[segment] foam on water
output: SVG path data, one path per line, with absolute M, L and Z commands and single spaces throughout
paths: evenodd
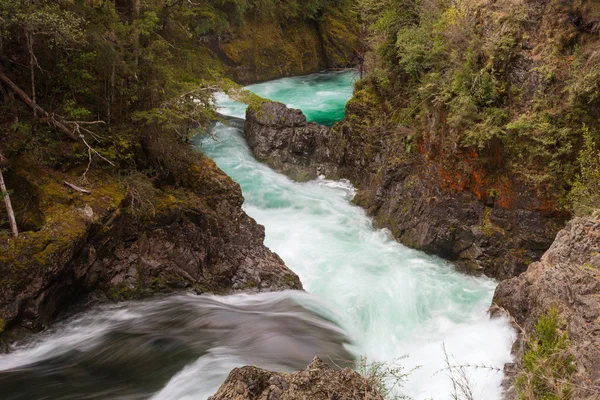
M 294 183 L 253 158 L 238 126 L 218 124 L 214 130 L 218 141 L 204 138 L 198 143 L 204 152 L 214 158 L 218 165 L 243 187 L 246 212 L 266 227 L 266 244 L 283 258 L 287 265 L 299 275 L 307 291 L 321 297 L 341 311 L 342 324 L 355 342 L 352 350 L 356 355 L 379 361 L 399 359 L 405 354 L 410 357 L 401 363 L 407 367 L 421 366 L 413 375 L 403 392 L 419 399 L 447 399 L 451 383 L 445 373 L 435 373 L 444 368 L 443 343 L 455 364 L 482 364 L 499 368 L 511 360 L 510 350 L 514 337 L 508 322 L 503 319 L 490 320 L 487 312 L 496 284 L 492 279 L 471 277 L 459 273 L 447 262 L 404 247 L 395 241 L 387 231 L 375 229 L 363 210 L 350 203 L 356 191 L 347 183 L 333 182 L 322 179 L 306 183 Z M 337 103 L 323 104 L 322 97 L 331 98 L 340 84 L 340 74 L 331 76 L 331 87 L 326 75 L 320 74 L 316 80 L 311 77 L 293 78 L 250 86 L 251 90 L 265 97 L 297 105 L 309 116 L 328 111 L 328 107 L 337 107 Z M 502 374 L 481 369 L 468 370 L 479 399 L 500 399 Z M 220 112 L 240 118 L 244 108 L 223 97 Z
M 347 71 L 334 73 L 322 73 L 299 77 L 282 79 L 248 86 L 246 88 L 262 97 L 281 102 L 292 108 L 300 108 L 307 115 L 307 120 L 330 126 L 344 117 L 345 111 L 345 105 L 352 95 L 353 89 L 353 83 L 358 77 L 358 73 L 354 71 Z M 217 98 L 217 102 L 221 108 L 223 114 L 244 119 L 246 106 L 232 101 L 221 93 Z
M 308 293 L 290 292 L 220 297 L 181 295 L 96 308 L 55 326 L 51 331 L 19 347 L 12 354 L 0 356 L 0 398 L 9 400 L 58 399 L 188 400 L 205 399 L 214 393 L 233 367 L 254 365 L 279 371 L 290 371 L 305 367 L 314 355 L 339 363 L 363 356 L 370 361 L 391 361 L 410 355 L 399 362 L 408 370 L 421 365 L 401 391 L 418 399 L 448 399 L 452 387 L 444 369 L 443 343 L 455 364 L 483 364 L 501 369 L 509 360 L 513 333 L 506 319 L 490 320 L 487 313 L 496 283 L 490 279 L 470 277 L 456 272 L 450 263 L 398 244 L 387 231 L 375 229 L 363 210 L 350 203 L 356 191 L 347 181 L 335 182 L 321 178 L 308 183 L 296 183 L 255 160 L 241 134 L 243 121 L 233 118 L 229 124 L 217 123 L 214 129 L 217 141 L 206 137 L 197 138 L 197 145 L 243 187 L 246 212 L 266 227 L 266 243 L 299 275 Z M 344 106 L 352 91 L 353 73 L 334 73 L 287 79 L 250 86 L 257 94 L 302 108 L 311 120 L 331 124 L 343 117 Z M 469 371 L 476 399 L 499 400 L 501 373 L 477 369 Z M 246 107 L 219 95 L 217 99 L 224 114 L 243 118 Z

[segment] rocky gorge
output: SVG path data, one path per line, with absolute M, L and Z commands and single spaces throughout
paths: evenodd
M 21 232 L 19 239 L 11 239 L 8 230 L 0 230 L 0 323 L 1 341 L 8 344 L 26 332 L 43 330 L 66 308 L 74 304 L 133 299 L 176 290 L 194 290 L 198 293 L 302 289 L 298 277 L 285 266 L 282 260 L 263 245 L 264 229 L 242 211 L 243 197 L 239 186 L 220 171 L 212 161 L 191 149 L 177 134 L 201 123 L 188 114 L 173 123 L 174 130 L 169 131 L 152 121 L 140 127 L 120 127 L 102 151 L 93 155 L 115 166 L 124 161 L 126 173 L 93 170 L 91 153 L 87 167 L 74 162 L 72 154 L 83 150 L 83 143 L 54 138 L 51 133 L 46 133 L 49 142 L 40 146 L 26 119 L 21 132 L 17 122 L 13 131 L 11 118 L 19 122 L 19 115 L 28 112 L 26 102 L 15 101 L 15 93 L 9 88 L 1 93 L 6 109 L 0 154 Z M 356 45 L 356 22 L 348 13 L 330 9 L 318 21 L 306 15 L 288 12 L 271 19 L 266 18 L 267 9 L 248 11 L 241 6 L 218 11 L 211 6 L 156 7 L 133 1 L 127 5 L 115 4 L 109 14 L 117 20 L 141 18 L 141 9 L 151 14 L 162 10 L 165 22 L 180 12 L 200 12 L 208 25 L 230 13 L 248 21 L 218 35 L 215 28 L 209 28 L 194 45 L 199 69 L 196 79 L 217 79 L 220 85 L 228 86 L 230 77 L 241 84 L 353 65 Z M 63 20 L 77 23 L 96 15 L 99 7 L 75 6 L 64 10 Z M 3 62 L 19 60 L 22 55 L 16 45 L 3 57 Z M 22 77 L 7 64 L 7 73 L 15 76 L 16 88 Z M 40 156 L 32 156 L 29 145 L 45 149 Z M 39 43 L 38 58 L 43 59 L 48 48 Z M 5 227 L 7 217 L 2 207 L 0 220 Z M 113 67 L 113 90 L 117 71 Z M 110 105 L 106 121 L 111 124 Z M 8 27 L 19 32 L 19 24 Z M 212 115 L 206 120 L 210 122 L 217 116 Z M 52 64 L 52 54 L 46 60 Z
M 308 122 L 300 110 L 291 110 L 281 103 L 266 102 L 248 110 L 245 134 L 257 158 L 297 180 L 313 179 L 320 175 L 333 179 L 349 179 L 359 190 L 355 202 L 366 209 L 375 219 L 378 226 L 388 228 L 402 244 L 450 259 L 467 272 L 482 273 L 501 280 L 517 275 L 525 269 L 529 261 L 538 259 L 550 245 L 564 220 L 551 214 L 536 210 L 535 200 L 526 194 L 512 202 L 510 207 L 502 207 L 502 199 L 493 198 L 483 201 L 470 192 L 455 192 L 445 188 L 439 165 L 423 151 L 407 152 L 404 143 L 411 132 L 401 129 L 382 136 L 375 145 L 378 152 L 365 142 L 365 132 L 350 125 L 353 118 L 364 118 L 363 110 L 354 108 L 357 100 L 351 100 L 348 106 L 346 120 L 331 128 Z M 434 144 L 423 141 L 416 145 L 423 149 Z
M 390 315 L 383 320 L 402 321 L 404 326 L 357 325 L 365 335 L 395 337 L 385 354 L 407 345 L 398 340 L 413 315 L 447 329 L 446 321 L 429 315 L 451 315 L 452 324 L 473 321 L 491 283 L 484 277 L 498 279 L 491 314 L 511 319 L 519 335 L 513 347 L 514 363 L 507 364 L 504 398 L 538 399 L 553 390 L 566 399 L 597 399 L 600 392 L 599 216 L 576 217 L 569 190 L 581 183 L 585 171 L 593 171 L 598 124 L 597 69 L 598 6 L 592 1 L 486 1 L 472 5 L 423 2 L 375 7 L 367 0 L 354 7 L 286 4 L 291 7 L 225 4 L 196 11 L 198 4 L 175 2 L 167 7 L 117 1 L 112 6 L 124 25 L 91 24 L 101 34 L 91 33 L 86 40 L 96 47 L 76 58 L 78 76 L 67 82 L 62 65 L 37 41 L 42 67 L 30 77 L 18 66 L 28 64 L 17 50 L 32 27 L 12 26 L 0 69 L 24 87 L 43 75 L 41 88 L 62 101 L 43 99 L 40 103 L 74 119 L 72 129 L 82 130 L 75 118 L 103 117 L 109 124 L 101 133 L 86 131 L 83 142 L 56 137 L 57 123 L 67 119 L 51 112 L 38 122 L 24 104 L 16 105 L 14 90 L 1 91 L 5 107 L 0 155 L 9 191 L 18 208 L 19 239 L 0 230 L 0 351 L 11 351 L 13 342 L 52 326 L 57 318 L 100 304 L 137 300 L 177 291 L 222 295 L 298 290 L 324 280 L 320 294 L 343 288 L 348 302 L 339 307 L 376 322 L 386 308 L 418 310 Z M 244 136 L 256 158 L 315 192 L 309 194 L 269 176 L 281 186 L 263 193 L 245 192 L 208 157 L 190 148 L 190 132 L 208 131 L 216 116 L 203 94 L 231 86 L 223 77 L 245 84 L 358 64 L 364 74 L 346 107 L 345 118 L 331 127 L 313 123 L 300 111 L 274 101 L 252 100 L 245 117 Z M 366 210 L 377 228 L 386 228 L 401 244 L 448 260 L 470 276 L 455 278 L 453 268 L 432 257 L 407 258 L 385 238 L 321 251 L 299 231 L 276 230 L 310 246 L 302 248 L 267 240 L 266 229 L 249 216 L 287 215 L 287 223 L 300 225 L 301 211 L 291 217 L 285 209 L 307 210 L 305 197 L 326 206 L 312 211 L 345 232 L 333 232 L 344 239 L 355 234 L 346 223 L 348 215 L 367 225 L 361 213 L 335 214 L 331 208 L 345 205 L 320 199 L 325 180 L 347 179 L 358 190 L 352 201 Z M 332 369 L 316 358 L 306 370 L 287 374 L 249 366 L 233 370 L 213 399 L 383 398 L 369 381 L 352 371 Z M 263 333 L 249 321 L 247 344 L 267 359 L 279 349 L 293 360 L 292 370 L 304 367 L 315 354 L 294 357 L 296 346 L 316 352 L 319 346 L 299 339 L 268 317 L 283 312 L 324 331 L 319 339 L 340 349 L 347 339 L 339 331 L 342 318 L 297 312 L 302 300 L 271 296 L 260 307 L 243 297 L 224 297 L 223 320 L 261 314 Z M 203 352 L 184 370 L 165 386 L 175 372 L 151 388 L 158 398 L 184 398 L 178 387 L 188 371 L 212 371 L 211 357 L 216 357 L 220 367 L 240 364 L 240 353 L 223 355 L 202 343 Z M 117 339 L 127 328 L 148 342 L 152 351 L 162 351 L 190 339 L 183 335 L 174 340 L 162 328 L 185 323 L 158 316 L 156 327 L 133 320 L 104 336 Z M 334 251 L 349 254 L 377 273 L 385 272 L 392 287 L 373 279 L 388 296 L 375 305 L 352 290 L 373 278 L 341 257 L 328 259 Z M 118 51 L 103 56 L 112 64 L 82 66 L 106 45 L 130 49 L 133 55 L 113 64 Z M 32 369 L 14 370 L 0 378 L 16 394 L 27 389 L 11 383 L 12 375 L 25 379 Z M 483 335 L 503 329 L 487 320 L 461 334 Z M 434 279 L 421 287 L 419 265 L 448 281 L 445 288 Z M 98 3 L 65 7 L 86 18 L 99 10 Z M 341 266 L 356 286 L 341 284 L 331 266 Z M 180 99 L 206 105 L 207 115 L 197 116 Z M 169 59 L 174 69 L 144 69 L 160 58 Z M 98 88 L 81 90 L 87 75 L 97 74 Z M 190 76 L 207 77 L 217 71 L 219 84 L 194 81 Z M 399 259 L 412 275 L 396 275 L 392 268 Z M 420 296 L 397 303 L 399 295 L 417 288 Z M 309 218 L 313 237 L 329 233 Z M 234 156 L 228 175 L 245 164 Z M 104 161 L 119 167 L 115 171 L 95 164 Z M 184 21 L 194 28 L 181 30 L 174 21 Z M 319 268 L 306 270 L 304 257 Z M 75 367 L 70 378 L 87 375 Z M 86 365 L 95 356 L 82 350 Z M 553 347 L 545 350 L 548 328 Z M 581 155 L 587 147 L 592 168 Z M 236 331 L 231 325 L 218 325 L 222 331 Z M 79 99 L 83 108 L 75 108 L 70 99 Z M 284 368 L 272 357 L 273 370 Z M 93 127 L 106 121 L 82 121 Z M 281 335 L 269 336 L 272 325 Z M 459 316 L 452 307 L 468 310 Z M 116 118 L 130 122 L 116 126 Z
M 482 202 L 470 193 L 454 194 L 445 191 L 433 163 L 420 151 L 413 157 L 398 153 L 398 146 L 393 144 L 398 138 L 386 138 L 381 145 L 384 154 L 357 162 L 356 151 L 361 152 L 360 144 L 341 146 L 339 140 L 353 140 L 352 132 L 342 123 L 331 128 L 307 121 L 302 112 L 276 102 L 264 102 L 247 110 L 244 133 L 256 157 L 296 180 L 302 181 L 322 175 L 335 179 L 348 178 L 360 188 L 354 201 L 368 210 L 378 225 L 390 228 L 395 237 L 407 245 L 449 258 L 470 273 L 483 272 L 502 280 L 494 295 L 494 313 L 500 308 L 516 321 L 516 326 L 522 334 L 513 347 L 517 364 L 507 365 L 507 398 L 515 397 L 516 390 L 512 387 L 523 365 L 521 359 L 527 347 L 526 340 L 535 330 L 539 318 L 551 308 L 556 307 L 565 322 L 559 329 L 569 333 L 569 351 L 577 361 L 574 398 L 595 399 L 599 392 L 600 333 L 598 329 L 600 281 L 597 265 L 600 241 L 598 217 L 573 219 L 554 238 L 554 233 L 562 224 L 562 219 L 525 209 L 507 209 L 493 202 Z M 516 250 L 534 260 L 543 252 L 541 260 L 518 268 L 509 254 Z M 352 102 L 347 109 L 347 121 L 352 119 Z M 397 166 L 394 156 L 403 158 Z M 424 199 L 421 203 L 414 203 L 415 198 Z M 507 264 L 498 264 L 498 257 Z M 553 243 L 546 252 L 547 243 Z

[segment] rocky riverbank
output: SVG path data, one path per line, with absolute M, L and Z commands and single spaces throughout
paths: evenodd
M 11 187 L 17 188 L 19 194 L 26 194 L 32 203 L 28 217 L 33 227 L 15 240 L 6 238 L 0 242 L 0 311 L 3 341 L 11 342 L 11 331 L 38 331 L 47 327 L 54 317 L 70 304 L 90 295 L 97 301 L 130 299 L 177 290 L 193 290 L 197 293 L 229 293 L 233 291 L 268 291 L 302 288 L 299 278 L 287 268 L 279 257 L 264 246 L 264 228 L 243 212 L 241 189 L 210 160 L 175 140 L 165 144 L 167 135 L 148 136 L 144 141 L 145 153 L 137 155 L 146 162 L 150 161 L 164 179 L 152 182 L 142 175 L 126 181 L 96 171 L 89 176 L 91 194 L 79 193 L 63 182 L 76 182 L 79 177 L 42 167 L 26 157 L 20 158 L 8 176 Z M 168 158 L 164 145 L 176 152 L 177 158 Z
M 514 379 L 523 366 L 521 359 L 527 348 L 527 342 L 535 330 L 540 317 L 553 308 L 557 309 L 562 321 L 559 328 L 562 333 L 567 332 L 569 344 L 567 350 L 573 357 L 576 366 L 573 382 L 573 399 L 597 399 L 600 394 L 600 216 L 585 218 L 576 218 L 560 231 L 551 247 L 543 256 L 541 260 L 530 265 L 526 272 L 517 277 L 501 282 L 495 292 L 494 303 L 508 311 L 522 330 L 522 334 L 513 347 L 517 364 L 508 369 L 508 377 Z
M 332 179 L 347 178 L 359 189 L 355 201 L 373 215 L 378 226 L 389 228 L 397 239 L 405 245 L 452 260 L 465 271 L 484 274 L 500 279 L 511 277 L 523 271 L 530 262 L 539 258 L 549 246 L 563 222 L 563 217 L 541 210 L 537 199 L 517 190 L 508 204 L 502 196 L 479 198 L 470 191 L 451 191 L 444 180 L 444 172 L 427 151 L 435 144 L 424 140 L 414 145 L 420 150 L 408 152 L 407 145 L 411 131 L 407 129 L 395 129 L 375 140 L 371 131 L 351 122 L 366 118 L 364 109 L 358 107 L 355 98 L 347 106 L 347 117 L 342 123 L 330 128 L 307 122 L 301 111 L 288 109 L 285 105 L 273 102 L 260 103 L 248 109 L 245 128 L 245 134 L 256 157 L 296 180 L 310 179 L 322 174 Z

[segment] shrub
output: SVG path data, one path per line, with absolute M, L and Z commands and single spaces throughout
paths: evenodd
M 600 155 L 597 140 L 588 127 L 583 125 L 583 146 L 579 154 L 578 159 L 580 170 L 569 194 L 569 199 L 573 209 L 576 214 L 590 214 L 596 209 L 600 208 Z
M 557 308 L 553 307 L 539 318 L 533 334 L 527 341 L 527 349 L 522 359 L 523 369 L 516 381 L 516 386 L 521 400 L 533 400 L 537 399 L 552 400 L 567 400 L 572 398 L 572 390 L 571 379 L 576 369 L 573 356 L 568 351 L 569 342 L 567 332 L 561 332 L 561 326 L 565 323 L 560 317 Z

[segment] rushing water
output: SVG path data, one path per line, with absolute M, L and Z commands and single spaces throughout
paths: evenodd
M 324 180 L 302 183 L 293 182 L 253 158 L 241 133 L 239 122 L 227 125 L 219 124 L 215 130 L 218 140 L 203 139 L 201 145 L 204 152 L 212 157 L 222 169 L 242 186 L 246 212 L 266 227 L 266 244 L 286 261 L 287 265 L 299 275 L 307 291 L 320 297 L 340 311 L 341 324 L 355 342 L 351 349 L 357 357 L 363 356 L 372 361 L 388 361 L 410 356 L 400 362 L 408 369 L 418 366 L 404 392 L 418 398 L 448 399 L 450 381 L 445 373 L 436 373 L 445 367 L 442 347 L 444 343 L 453 364 L 478 364 L 502 368 L 504 363 L 509 362 L 513 333 L 504 319 L 490 320 L 487 313 L 496 283 L 490 279 L 470 277 L 459 273 L 448 263 L 398 244 L 387 231 L 375 229 L 363 210 L 351 204 L 354 190 L 349 184 Z M 248 88 L 260 95 L 303 110 L 309 119 L 323 123 L 333 122 L 326 115 L 344 116 L 340 110 L 351 95 L 352 73 L 338 73 L 286 79 L 254 85 Z M 475 387 L 475 394 L 481 399 L 499 399 L 502 374 L 484 369 L 469 369 L 468 373 Z M 223 114 L 239 118 L 244 116 L 245 106 L 221 96 L 219 102 Z
M 513 333 L 504 319 L 490 320 L 486 313 L 496 284 L 491 280 L 458 274 L 449 263 L 399 245 L 385 230 L 375 230 L 363 210 L 350 203 L 355 191 L 348 183 L 320 180 L 304 183 L 293 182 L 254 160 L 241 134 L 243 120 L 232 118 L 228 124 L 218 123 L 213 131 L 217 139 L 199 138 L 197 145 L 243 187 L 246 212 L 266 227 L 266 244 L 280 255 L 300 277 L 308 293 L 290 292 L 220 297 L 183 295 L 102 307 L 57 325 L 50 332 L 11 354 L 0 357 L 0 399 L 140 399 L 165 400 L 204 399 L 213 394 L 233 366 L 252 365 L 283 371 L 303 368 L 315 354 L 338 363 L 363 356 L 369 361 L 391 361 L 409 356 L 399 361 L 406 369 L 421 365 L 401 392 L 419 399 L 448 399 L 451 385 L 444 368 L 442 343 L 455 364 L 481 364 L 500 368 L 509 360 Z M 329 125 L 343 117 L 344 105 L 352 94 L 352 73 L 338 73 L 286 79 L 250 86 L 256 93 L 304 110 L 309 119 Z M 499 399 L 501 373 L 478 369 L 468 370 L 477 399 Z M 243 118 L 245 107 L 220 96 L 222 112 L 233 117 Z

